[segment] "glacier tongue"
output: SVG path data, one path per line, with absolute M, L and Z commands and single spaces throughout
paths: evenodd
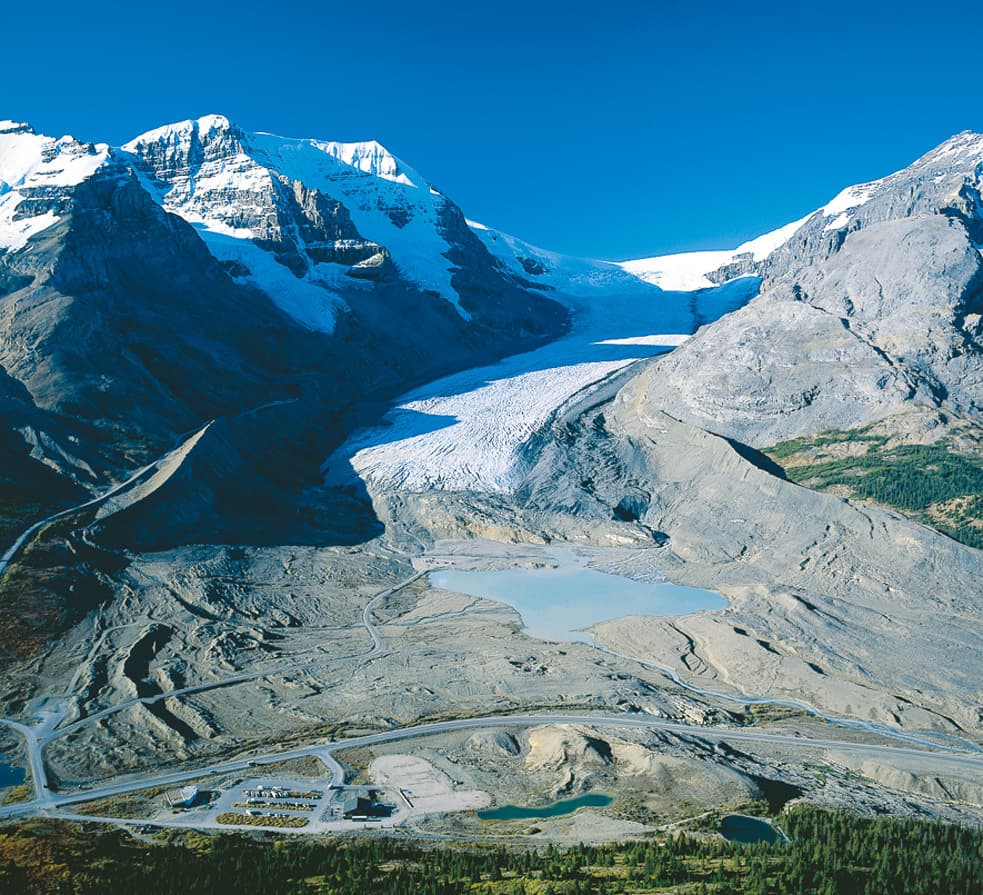
M 637 292 L 616 291 L 596 294 L 592 301 L 581 302 L 572 333 L 535 351 L 513 356 L 491 366 L 468 370 L 429 384 L 402 397 L 377 425 L 358 432 L 323 465 L 327 485 L 349 485 L 355 475 L 374 489 L 473 491 L 487 493 L 508 493 L 514 489 L 526 471 L 523 452 L 531 437 L 564 405 L 610 375 L 639 360 L 663 353 L 681 344 L 697 326 L 744 304 L 758 289 L 758 280 L 745 279 L 702 293 L 698 299 L 687 293 L 661 293 L 649 287 L 648 301 L 641 301 Z

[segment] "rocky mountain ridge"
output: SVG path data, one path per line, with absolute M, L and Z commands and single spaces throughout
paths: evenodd
M 706 328 L 680 350 L 647 371 L 635 386 L 652 408 L 759 448 L 792 437 L 869 424 L 915 407 L 979 419 L 983 380 L 983 200 L 983 135 L 968 133 L 957 135 L 904 170 L 867 186 L 863 202 L 831 219 L 816 213 L 757 268 L 764 281 L 759 296 L 736 312 Z
M 192 222 L 212 250 L 236 277 L 275 278 L 275 269 L 264 263 L 256 249 L 269 253 L 298 283 L 282 276 L 267 289 L 286 309 L 312 327 L 331 331 L 334 313 L 344 308 L 342 275 L 368 279 L 401 275 L 420 288 L 448 300 L 465 320 L 471 319 L 453 282 L 454 264 L 448 256 L 454 252 L 491 268 L 456 207 L 418 174 L 377 143 L 344 143 L 289 139 L 262 133 L 248 134 L 222 116 L 208 116 L 151 131 L 123 145 L 166 209 Z M 299 293 L 306 293 L 312 307 L 306 307 Z
M 0 359 L 11 394 L 0 426 L 38 460 L 83 486 L 116 476 L 207 418 L 232 414 L 272 401 L 309 396 L 329 431 L 347 406 L 425 378 L 535 345 L 564 332 L 568 312 L 554 301 L 523 287 L 485 251 L 456 206 L 378 144 L 345 144 L 248 134 L 219 115 L 152 130 L 120 149 L 37 135 L 27 124 L 0 124 Z

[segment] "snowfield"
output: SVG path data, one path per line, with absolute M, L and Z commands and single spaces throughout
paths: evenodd
M 441 379 L 408 393 L 374 426 L 357 432 L 327 460 L 323 468 L 327 485 L 346 485 L 357 476 L 371 488 L 413 491 L 439 490 L 507 493 L 514 489 L 525 472 L 523 446 L 564 405 L 613 373 L 634 362 L 667 351 L 682 343 L 696 327 L 745 303 L 757 292 L 758 280 L 749 278 L 701 293 L 671 293 L 654 290 L 602 296 L 575 305 L 574 327 L 569 335 L 539 349 Z
M 847 187 L 826 205 L 800 219 L 745 243 L 732 250 L 690 252 L 619 262 L 619 266 L 625 271 L 647 282 L 668 290 L 692 290 L 710 287 L 715 285 L 708 275 L 746 255 L 756 262 L 763 261 L 791 239 L 798 230 L 817 213 L 833 220 L 825 226 L 826 232 L 848 226 L 853 217 L 848 212 L 866 203 L 882 181 L 876 181 Z

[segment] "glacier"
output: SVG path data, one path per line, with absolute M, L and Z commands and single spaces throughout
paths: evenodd
M 524 456 L 527 443 L 566 403 L 584 396 L 610 376 L 636 362 L 671 350 L 684 342 L 697 327 L 745 304 L 759 290 L 760 280 L 749 276 L 716 288 L 694 293 L 651 291 L 645 298 L 636 290 L 596 294 L 588 299 L 566 296 L 574 315 L 574 326 L 566 336 L 536 350 L 440 379 L 403 395 L 375 426 L 359 430 L 329 457 L 323 468 L 326 485 L 342 487 L 361 479 L 371 491 L 394 489 L 417 492 L 432 490 L 510 493 L 526 472 Z

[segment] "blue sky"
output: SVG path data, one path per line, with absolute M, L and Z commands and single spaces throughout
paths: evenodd
M 50 0 L 42 4 L 10 0 L 0 18 L 6 39 L 0 56 L 1 116 L 30 121 L 40 131 L 119 143 L 158 124 L 214 112 L 226 114 L 248 129 L 343 140 L 376 138 L 425 175 L 474 218 L 545 247 L 577 254 L 620 259 L 697 248 L 729 247 L 798 217 L 826 201 L 844 186 L 895 171 L 960 129 L 983 130 L 976 44 L 981 15 L 977 4 L 940 0 L 927 4 L 826 0 L 822 3 L 620 2 L 489 2 L 252 0 L 117 6 Z

